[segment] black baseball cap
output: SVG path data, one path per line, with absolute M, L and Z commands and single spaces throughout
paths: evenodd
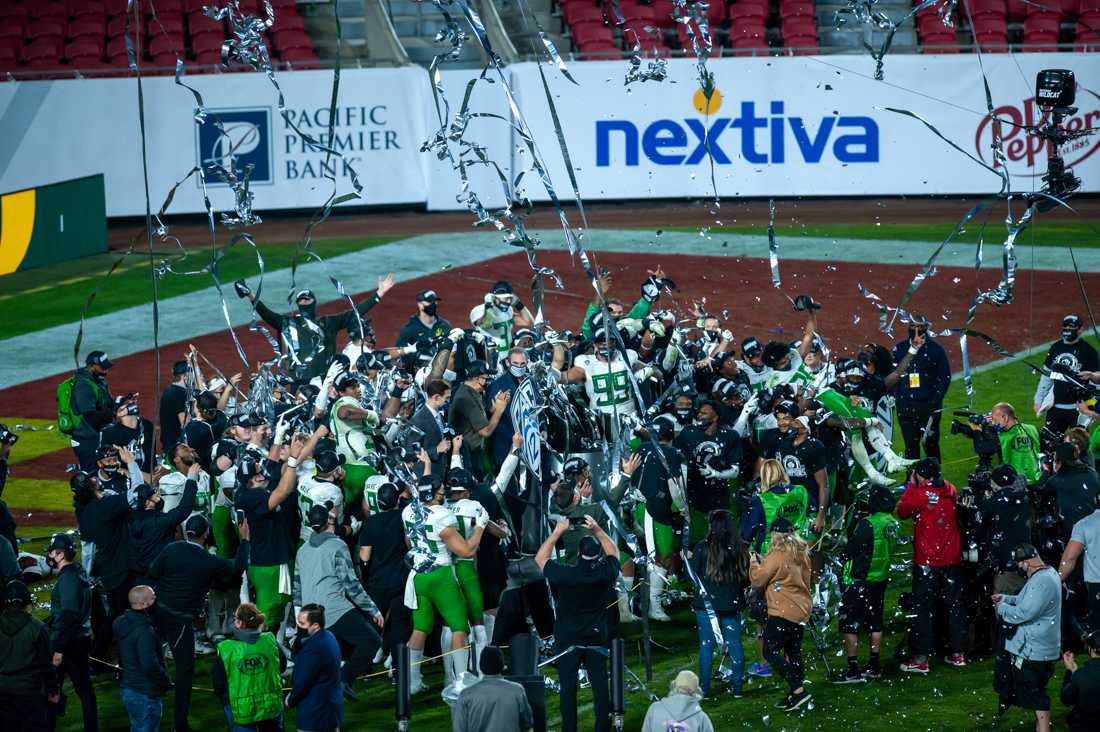
M 441 299 L 434 289 L 426 289 L 417 293 L 416 298 L 416 302 L 435 302 Z
M 98 446 L 96 453 L 96 459 L 101 460 L 111 455 L 118 456 L 118 446 L 111 444 Z
M 32 601 L 31 595 L 27 586 L 23 581 L 17 579 L 9 581 L 5 587 L 4 598 L 6 603 L 24 606 L 30 605 Z
M 578 545 L 578 555 L 580 559 L 591 561 L 599 559 L 602 554 L 601 548 L 599 542 L 592 535 L 587 535 L 582 537 Z
M 104 351 L 96 350 L 89 353 L 86 358 L 86 366 L 96 365 L 106 369 L 112 368 L 114 364 L 109 359 Z
M 1012 485 L 1017 481 L 1018 474 L 1013 466 L 1007 464 L 1003 464 L 996 467 L 991 474 L 991 481 L 995 484 L 1001 487 L 1007 487 Z
M 250 428 L 262 425 L 265 422 L 260 417 L 252 413 L 242 412 L 232 416 L 229 421 L 230 426 L 241 427 L 246 427 Z
M 757 338 L 751 336 L 744 339 L 741 346 L 742 357 L 754 357 L 763 353 L 763 347 Z
M 53 551 L 62 551 L 71 556 L 75 556 L 76 546 L 72 536 L 66 533 L 53 534 L 49 545 L 44 549 L 47 554 Z
M 477 378 L 477 377 L 489 375 L 492 373 L 489 368 L 487 363 L 482 360 L 474 360 L 467 365 L 465 373 L 467 379 Z
M 926 457 L 918 462 L 915 467 L 915 471 L 918 476 L 927 480 L 934 480 L 940 476 L 940 466 L 939 461 L 934 458 Z
M 308 289 L 303 289 L 296 292 L 294 296 L 294 301 L 296 302 L 305 299 L 314 300 L 312 301 L 316 302 L 316 298 L 312 290 Z
M 142 482 L 135 490 L 138 506 L 142 505 L 156 494 L 156 489 L 152 486 Z
M 1032 559 L 1040 556 L 1037 550 L 1031 543 L 1022 543 L 1017 545 L 1013 551 L 1013 561 L 1018 563 Z
M 189 363 L 184 360 L 174 362 L 172 369 L 172 374 L 176 376 L 187 374 L 190 369 Z
M 335 387 L 337 391 L 342 391 L 350 387 L 359 383 L 356 377 L 352 373 L 347 373 L 340 376 L 335 383 Z
M 1066 328 L 1080 328 L 1084 325 L 1081 316 L 1074 314 L 1067 314 L 1062 321 L 1062 326 Z
M 493 286 L 490 291 L 491 294 L 498 295 L 513 294 L 513 288 L 510 282 L 504 281 L 498 281 Z
M 319 531 L 325 527 L 329 520 L 331 505 L 327 503 L 313 505 L 308 512 L 307 519 L 309 526 L 316 531 Z
M 314 459 L 318 473 L 330 473 L 346 463 L 346 456 L 339 454 L 332 450 L 324 450 L 316 454 Z
M 796 418 L 801 415 L 801 409 L 798 407 L 797 403 L 791 400 L 781 400 L 773 409 L 773 414 L 784 413 Z

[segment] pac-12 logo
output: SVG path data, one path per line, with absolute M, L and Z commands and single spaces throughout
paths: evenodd
M 217 171 L 218 165 L 228 171 L 233 161 L 241 176 L 246 166 L 252 165 L 251 184 L 273 183 L 273 163 L 270 107 L 253 108 L 208 109 L 205 121 L 197 127 L 197 149 L 198 163 L 203 167 L 208 187 L 226 185 Z

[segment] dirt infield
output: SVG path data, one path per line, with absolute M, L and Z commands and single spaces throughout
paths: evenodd
M 839 223 L 850 224 L 954 224 L 977 199 L 955 198 L 910 198 L 850 199 L 799 199 L 777 200 L 778 223 L 798 225 Z M 760 200 L 724 201 L 718 210 L 708 199 L 691 202 L 656 200 L 589 204 L 585 209 L 591 228 L 654 228 L 713 226 L 718 219 L 725 225 L 765 225 L 768 221 L 768 202 Z M 404 209 L 370 211 L 345 208 L 331 216 L 317 234 L 326 238 L 356 238 L 378 236 L 411 236 L 419 234 L 471 230 L 472 218 L 468 212 L 432 212 Z M 250 230 L 258 242 L 286 242 L 300 239 L 310 219 L 309 215 L 265 213 L 263 223 Z M 174 235 L 189 243 L 207 241 L 206 221 L 194 216 L 168 220 Z M 124 248 L 144 231 L 144 222 L 125 221 L 111 224 L 108 242 L 113 249 Z M 553 228 L 559 224 L 556 211 L 548 205 L 539 205 L 526 220 L 530 228 Z M 1073 207 L 1087 218 L 1100 218 L 1100 198 L 1083 198 L 1073 200 Z M 581 222 L 576 209 L 569 204 L 566 209 L 574 226 Z

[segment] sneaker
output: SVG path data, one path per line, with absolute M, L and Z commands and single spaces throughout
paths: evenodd
M 747 671 L 749 675 L 755 676 L 763 678 L 767 678 L 771 676 L 770 667 L 759 662 L 756 662 L 751 665 Z
M 734 688 L 730 690 L 731 696 L 735 699 L 743 698 L 744 694 L 742 689 L 738 688 Z
M 929 665 L 927 661 L 920 662 L 912 661 L 902 662 L 899 669 L 903 672 L 927 675 L 929 672 Z
M 794 693 L 789 696 L 787 705 L 784 708 L 785 711 L 790 712 L 799 708 L 811 701 L 812 697 L 808 691 L 803 690 L 801 693 Z
M 778 709 L 785 710 L 790 703 L 792 698 L 793 694 L 789 693 L 780 700 L 774 704 L 774 708 Z
M 862 675 L 865 679 L 869 680 L 879 680 L 882 676 L 881 669 L 868 667 L 862 671 Z
M 959 653 L 946 656 L 944 660 L 948 664 L 957 667 L 965 667 L 967 664 L 966 659 L 964 654 Z
M 195 640 L 195 652 L 200 655 L 210 655 L 215 653 L 215 648 L 207 642 L 202 640 Z
M 833 684 L 848 684 L 865 683 L 867 680 L 857 669 L 849 669 L 830 679 Z

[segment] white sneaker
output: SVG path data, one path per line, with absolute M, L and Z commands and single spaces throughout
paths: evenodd
M 215 653 L 215 649 L 211 644 L 204 640 L 196 640 L 195 645 L 195 652 L 199 655 L 210 655 Z

